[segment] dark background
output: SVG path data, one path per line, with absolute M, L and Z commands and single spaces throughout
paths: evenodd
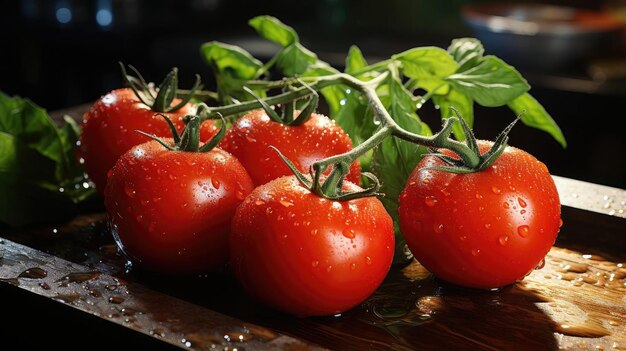
M 285 1 L 193 0 L 170 1 L 118 0 L 20 0 L 4 2 L 1 16 L 0 91 L 26 96 L 50 110 L 58 109 L 92 101 L 122 84 L 116 61 L 134 64 L 150 80 L 159 81 L 172 66 L 179 66 L 182 87 L 191 85 L 194 73 L 200 73 L 210 87 L 210 71 L 202 62 L 198 52 L 201 42 L 216 40 L 240 45 L 262 60 L 267 60 L 277 48 L 258 39 L 246 20 L 261 14 L 272 14 L 297 29 L 304 45 L 318 54 L 320 58 L 340 68 L 350 44 L 358 44 L 371 63 L 411 47 L 429 45 L 446 47 L 452 38 L 475 35 L 464 23 L 461 14 L 462 6 L 478 1 L 462 0 L 435 1 L 427 0 L 329 0 L 302 2 Z M 546 108 L 562 128 L 570 146 L 564 150 L 544 132 L 520 126 L 513 131 L 510 144 L 524 148 L 546 163 L 554 174 L 624 188 L 626 184 L 626 143 L 624 138 L 626 83 L 622 80 L 599 86 L 588 77 L 586 61 L 564 69 L 541 70 L 519 59 L 516 65 L 533 86 L 532 93 Z M 477 108 L 475 133 L 481 138 L 492 138 L 515 117 L 509 110 Z M 615 1 L 552 1 L 552 3 L 596 9 L 617 6 Z M 434 130 L 438 128 L 438 112 L 429 106 L 419 112 Z M 622 50 L 624 42 L 618 40 L 612 44 Z M 531 63 L 542 58 L 529 56 L 526 61 Z M 487 52 L 497 49 L 486 44 Z

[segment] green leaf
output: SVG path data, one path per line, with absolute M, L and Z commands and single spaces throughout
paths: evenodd
M 399 54 L 391 56 L 394 59 L 399 60 L 402 64 L 403 74 L 410 78 L 431 80 L 429 79 L 444 78 L 452 74 L 457 70 L 458 66 L 452 57 L 443 49 L 435 47 L 423 47 L 421 48 L 414 48 Z
M 456 90 L 469 96 L 480 105 L 490 107 L 495 107 L 505 105 L 526 92 L 531 88 L 518 71 L 495 56 L 486 56 L 477 66 L 470 68 L 465 71 L 449 76 L 447 79 Z
M 42 221 L 61 220 L 74 213 L 76 209 L 74 204 L 86 199 L 94 193 L 93 187 L 87 189 L 82 186 L 85 181 L 84 174 L 75 157 L 75 147 L 79 132 L 76 123 L 67 119 L 65 124 L 60 129 L 43 109 L 28 100 L 17 97 L 11 98 L 0 92 L 0 222 L 15 226 Z M 63 193 L 58 189 L 63 188 Z
M 362 54 L 361 50 L 355 45 L 352 45 L 349 50 L 348 54 L 345 61 L 345 73 L 351 73 L 360 70 L 368 65 L 365 59 Z
M 525 93 L 508 104 L 508 105 L 517 115 L 521 114 L 521 121 L 527 125 L 544 131 L 550 134 L 556 141 L 560 143 L 563 148 L 567 147 L 567 143 L 561 130 L 553 119 L 539 102 L 533 97 L 529 93 Z
M 240 79 L 254 79 L 258 70 L 262 67 L 262 63 L 258 60 L 254 58 L 251 54 L 239 47 L 215 41 L 204 43 L 201 47 L 200 51 L 203 58 L 209 65 L 214 65 L 218 72 L 216 73 L 221 73 L 226 71 L 230 71 L 233 77 Z
M 446 95 L 440 96 L 437 95 L 433 96 L 433 102 L 438 105 L 442 120 L 457 115 L 452 111 L 451 107 L 457 108 L 461 116 L 467 123 L 470 128 L 473 126 L 474 118 L 473 102 L 471 98 L 464 94 L 452 89 Z M 453 132 L 457 140 L 464 141 L 465 139 L 465 135 L 461 126 L 458 122 L 453 125 Z
M 458 72 L 464 71 L 469 68 L 478 65 L 482 60 L 484 52 L 484 48 L 479 40 L 474 38 L 461 38 L 452 40 L 451 44 L 448 48 L 448 52 L 459 65 Z
M 317 62 L 317 56 L 313 53 L 298 43 L 294 43 L 282 49 L 278 55 L 276 64 L 278 68 L 285 76 L 292 77 L 301 74 L 306 71 L 309 67 Z
M 293 28 L 285 24 L 276 18 L 271 16 L 258 16 L 253 18 L 249 21 L 249 25 L 255 29 L 259 35 L 268 40 L 278 44 L 284 47 L 288 46 L 299 41 L 297 34 Z

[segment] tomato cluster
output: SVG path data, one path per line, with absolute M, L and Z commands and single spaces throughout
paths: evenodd
M 371 196 L 340 201 L 315 192 L 302 179 L 316 161 L 353 150 L 347 134 L 329 117 L 313 113 L 305 123 L 294 125 L 279 123 L 262 110 L 252 111 L 239 118 L 226 133 L 224 126 L 195 116 L 196 106 L 173 99 L 170 103 L 180 105 L 174 111 L 156 113 L 132 89 L 118 89 L 104 96 L 95 103 L 84 118 L 79 154 L 89 175 L 104 196 L 112 233 L 119 247 L 134 264 L 145 269 L 171 274 L 200 274 L 217 271 L 228 265 L 246 290 L 263 303 L 298 316 L 331 315 L 346 311 L 364 300 L 380 285 L 390 268 L 394 252 L 394 223 L 380 201 Z M 416 258 L 437 277 L 460 285 L 479 288 L 493 288 L 512 283 L 522 278 L 538 265 L 553 244 L 560 225 L 560 207 L 555 186 L 545 166 L 530 155 L 518 149 L 507 147 L 495 162 L 482 171 L 468 174 L 454 174 L 436 168 L 444 165 L 445 157 L 426 156 L 415 168 L 399 198 L 400 229 Z M 342 193 L 360 193 L 360 164 L 356 161 L 350 165 L 344 164 L 346 179 L 337 184 Z M 278 149 L 294 164 L 291 170 L 271 147 Z M 485 153 L 493 144 L 479 142 L 480 152 Z M 134 130 L 141 130 L 156 140 L 150 141 Z M 443 149 L 442 154 L 450 159 L 455 155 Z

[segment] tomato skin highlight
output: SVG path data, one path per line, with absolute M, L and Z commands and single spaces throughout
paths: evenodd
M 118 158 L 131 148 L 147 141 L 146 137 L 134 130 L 140 130 L 147 133 L 166 138 L 172 136 L 170 129 L 162 117 L 158 115 L 138 99 L 130 88 L 123 88 L 114 90 L 98 99 L 83 117 L 82 130 L 79 137 L 80 143 L 77 153 L 78 157 L 84 159 L 83 167 L 99 192 L 103 193 L 106 185 L 107 173 L 115 164 Z M 183 116 L 196 113 L 196 107 L 188 103 L 178 110 L 163 114 L 169 117 L 177 128 L 180 133 L 184 127 Z M 212 121 L 207 121 L 201 125 L 201 140 L 206 141 L 216 134 L 218 129 Z M 181 100 L 175 99 L 173 105 Z
M 134 147 L 120 158 L 112 170 L 105 192 L 105 203 L 109 219 L 116 242 L 133 263 L 149 270 L 172 274 L 194 274 L 219 270 L 228 262 L 228 244 L 231 222 L 236 208 L 253 189 L 253 184 L 246 171 L 234 156 L 217 148 L 205 153 L 169 151 L 154 140 Z
M 516 282 L 524 277 L 540 264 L 554 243 L 561 223 L 559 198 L 556 187 L 545 165 L 526 152 L 512 147 L 508 147 L 493 165 L 480 172 L 463 175 L 421 168 L 445 165 L 433 156 L 426 156 L 417 166 L 410 176 L 399 198 L 400 228 L 411 251 L 422 265 L 440 279 L 462 286 L 486 289 L 497 288 Z M 479 141 L 479 148 L 482 154 L 491 146 L 491 142 Z
M 230 244 L 231 256 L 231 266 L 236 276 L 248 293 L 260 301 L 279 310 L 301 317 L 332 315 L 346 311 L 363 301 L 374 292 L 384 279 L 392 262 L 394 247 L 394 233 L 392 220 L 378 199 L 371 197 L 342 202 L 320 198 L 301 186 L 293 176 L 279 178 L 255 189 L 238 208 L 234 217 Z M 355 184 L 345 182 L 345 187 L 354 190 L 359 189 Z
M 236 156 L 247 169 L 257 187 L 279 177 L 293 174 L 276 153 L 268 146 L 274 146 L 285 156 L 292 161 L 301 172 L 309 175 L 309 169 L 313 163 L 324 158 L 340 154 L 351 150 L 353 146 L 348 134 L 334 121 L 323 115 L 313 113 L 310 119 L 301 126 L 288 126 L 272 121 L 264 110 L 254 110 L 237 120 L 229 130 L 219 146 Z M 360 184 L 360 163 L 356 160 L 351 166 L 346 179 L 356 184 Z

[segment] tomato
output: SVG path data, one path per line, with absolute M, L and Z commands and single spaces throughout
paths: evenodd
M 420 263 L 437 277 L 458 285 L 487 289 L 501 287 L 520 280 L 540 264 L 555 241 L 561 223 L 559 197 L 554 183 L 545 165 L 527 152 L 508 146 L 491 167 L 477 173 L 457 174 L 433 170 L 423 170 L 424 167 L 440 166 L 444 163 L 432 155 L 425 157 L 415 168 L 399 198 L 400 227 L 410 249 Z M 482 153 L 488 150 L 492 143 L 480 140 L 479 148 Z
M 293 175 L 279 178 L 257 188 L 247 197 L 237 210 L 234 218 L 230 242 L 231 266 L 236 276 L 243 286 L 251 295 L 267 305 L 300 317 L 311 316 L 334 315 L 350 309 L 364 300 L 380 285 L 389 270 L 394 250 L 394 233 L 392 220 L 378 199 L 370 197 L 341 202 L 318 197 L 302 186 Z M 344 190 L 357 191 L 360 187 L 345 181 Z
M 160 116 L 139 100 L 129 87 L 112 91 L 97 100 L 83 117 L 82 130 L 80 137 L 80 146 L 78 150 L 78 156 L 84 160 L 84 168 L 89 177 L 95 184 L 99 192 L 103 193 L 107 178 L 107 173 L 113 166 L 119 157 L 134 146 L 146 142 L 146 137 L 134 131 L 139 130 L 162 137 L 171 137 L 170 129 Z M 186 115 L 193 114 L 196 110 L 195 106 L 188 103 L 178 110 L 163 114 L 168 116 L 180 131 L 184 125 L 182 118 Z M 202 124 L 201 133 L 201 140 L 206 141 L 218 131 L 215 125 L 211 120 Z M 172 104 L 177 104 L 179 100 L 175 99 Z
M 307 175 L 313 163 L 321 159 L 343 153 L 352 149 L 352 143 L 349 137 L 336 122 L 321 114 L 312 114 L 310 119 L 300 126 L 287 126 L 271 120 L 264 110 L 254 110 L 236 121 L 226 135 L 221 144 L 222 148 L 230 152 L 238 158 L 246 168 L 256 185 L 261 185 L 279 177 L 293 174 L 270 146 L 274 146 L 285 156 L 292 161 L 299 170 Z M 346 179 L 356 184 L 360 184 L 360 165 L 356 160 L 351 166 Z
M 253 184 L 244 168 L 233 155 L 217 148 L 205 153 L 195 152 L 169 151 L 154 140 L 134 147 L 120 158 L 112 169 L 105 192 L 105 205 L 116 242 L 133 263 L 153 271 L 172 273 L 201 273 L 218 269 L 228 262 L 228 243 L 232 218 L 238 205 L 253 189 Z

